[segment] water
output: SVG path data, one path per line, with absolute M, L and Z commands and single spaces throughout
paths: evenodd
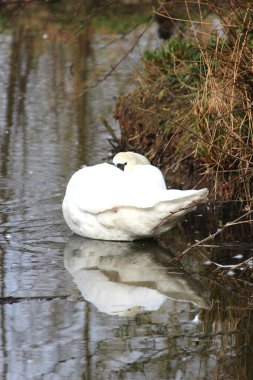
M 93 36 L 90 41 L 85 33 L 70 41 L 51 40 L 48 35 L 27 33 L 20 27 L 0 35 L 1 50 L 0 55 L 0 155 L 1 247 L 0 278 L 1 293 L 0 304 L 0 366 L 1 380 L 116 379 L 249 379 L 252 375 L 252 334 L 251 330 L 252 290 L 251 280 L 227 275 L 216 277 L 212 266 L 224 256 L 225 248 L 215 251 L 210 262 L 210 251 L 197 249 L 184 259 L 185 270 L 171 259 L 185 248 L 187 244 L 208 235 L 211 224 L 206 223 L 203 231 L 203 214 L 195 213 L 182 227 L 163 237 L 159 245 L 155 242 L 117 243 L 99 242 L 73 237 L 63 221 L 61 206 L 66 184 L 74 171 L 84 164 L 95 164 L 108 159 L 111 151 L 108 133 L 100 120 L 100 114 L 106 117 L 118 135 L 118 128 L 111 117 L 116 97 L 130 91 L 134 84 L 132 73 L 140 51 L 148 42 L 146 36 L 132 54 L 106 81 L 87 91 L 84 90 L 109 72 L 116 55 L 127 50 L 132 42 L 130 34 L 121 44 L 107 44 L 111 37 L 104 35 Z M 234 263 L 252 253 L 252 245 L 242 246 L 244 239 L 241 233 L 238 245 L 229 251 Z M 155 34 L 149 43 L 156 44 Z M 195 271 L 194 278 L 188 274 Z

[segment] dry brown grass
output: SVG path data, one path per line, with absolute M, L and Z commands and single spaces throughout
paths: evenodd
M 172 1 L 166 5 L 162 4 L 158 12 L 173 21 L 183 23 L 183 35 L 194 39 L 200 51 L 201 61 L 201 75 L 199 89 L 194 95 L 192 103 L 192 115 L 194 115 L 192 127 L 192 132 L 198 137 L 194 155 L 200 159 L 205 170 L 202 175 L 213 178 L 213 193 L 215 198 L 253 200 L 253 117 L 252 113 L 253 97 L 253 6 L 252 2 L 243 2 L 238 0 L 230 1 L 217 1 L 195 2 L 186 0 L 181 2 Z M 173 10 L 177 3 L 177 8 L 181 8 L 181 18 Z

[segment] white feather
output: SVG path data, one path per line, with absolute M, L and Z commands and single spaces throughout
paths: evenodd
M 76 172 L 69 181 L 63 203 L 63 214 L 66 221 L 71 230 L 81 236 L 105 240 L 131 240 L 158 235 L 174 226 L 182 216 L 193 209 L 196 204 L 205 200 L 208 193 L 208 189 L 196 190 L 167 190 L 164 178 L 160 170 L 150 164 L 146 157 L 130 152 L 118 153 L 114 158 L 114 163 L 125 164 L 125 170 L 123 171 L 112 165 L 104 163 L 89 167 L 85 167 Z

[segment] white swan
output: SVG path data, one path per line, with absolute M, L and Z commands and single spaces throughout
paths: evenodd
M 193 210 L 196 204 L 205 201 L 208 193 L 208 189 L 194 190 L 167 190 L 164 178 L 160 170 L 152 165 L 144 156 L 131 152 L 120 152 L 113 159 L 114 165 L 104 163 L 89 167 L 83 167 L 72 176 L 68 184 L 62 207 L 65 220 L 70 229 L 76 234 L 94 239 L 130 241 L 148 237 L 157 236 L 173 227 L 183 215 Z

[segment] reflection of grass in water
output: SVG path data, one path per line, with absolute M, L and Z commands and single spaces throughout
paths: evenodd
M 215 358 L 217 378 L 230 380 L 235 379 L 246 380 L 252 378 L 251 366 L 253 345 L 252 323 L 253 307 L 252 291 L 253 285 L 252 268 L 252 226 L 247 218 L 240 220 L 240 224 L 231 222 L 236 218 L 232 215 L 231 206 L 225 213 L 224 209 L 217 211 L 215 216 L 205 215 L 194 220 L 194 215 L 188 215 L 189 222 L 183 223 L 180 229 L 176 228 L 163 236 L 163 245 L 168 247 L 177 256 L 192 245 L 208 235 L 208 231 L 216 232 L 219 228 L 222 232 L 204 244 L 191 249 L 182 258 L 183 267 L 190 273 L 194 273 L 197 277 L 210 292 L 210 299 L 212 303 L 212 309 L 200 309 L 199 317 L 202 322 L 202 333 L 197 336 L 200 347 L 205 347 L 211 355 Z M 227 228 L 222 229 L 220 222 L 230 223 Z M 251 261 L 246 263 L 247 258 Z
M 2 30 L 6 24 L 8 20 L 8 17 L 5 13 L 1 12 L 0 15 L 0 29 Z
M 253 303 L 252 302 L 252 284 L 248 283 L 246 273 L 244 275 L 244 280 L 239 280 L 225 275 L 221 273 L 220 276 L 215 275 L 215 278 L 210 279 L 204 281 L 211 291 L 211 295 L 213 299 L 213 305 L 211 311 L 202 310 L 201 317 L 203 321 L 204 331 L 204 335 L 210 339 L 210 345 L 216 342 L 217 346 L 216 356 L 217 360 L 217 372 L 219 376 L 227 370 L 227 379 L 237 378 L 245 380 L 252 377 L 246 375 L 247 369 L 250 365 L 253 345 L 252 324 L 253 321 L 252 316 Z M 252 273 L 248 273 L 250 279 Z M 234 377 L 231 377 L 232 373 Z
M 252 377 L 244 374 L 248 367 L 250 367 L 253 344 L 252 324 L 253 320 L 252 279 L 252 269 L 248 269 L 235 271 L 234 276 L 229 275 L 228 269 L 218 268 L 213 264 L 201 266 L 196 260 L 204 262 L 210 255 L 211 250 L 214 254 L 215 249 L 199 248 L 190 252 L 183 260 L 186 269 L 191 271 L 191 267 L 198 271 L 198 278 L 210 292 L 210 298 L 212 305 L 212 309 L 201 309 L 199 313 L 199 317 L 202 322 L 202 333 L 199 337 L 199 343 L 203 342 L 204 347 L 209 347 L 216 360 L 216 368 L 217 378 L 228 379 L 226 380 L 236 379 L 245 380 Z
M 55 29 L 67 28 L 69 32 L 78 34 L 90 26 L 97 31 L 123 33 L 141 23 L 145 22 L 151 14 L 151 8 L 146 5 L 142 6 L 138 5 L 133 6 L 125 4 L 111 4 L 88 2 L 60 1 L 60 2 L 41 4 L 28 4 L 21 7 L 3 7 L 1 11 L 0 26 L 4 26 L 8 24 L 8 27 L 22 24 L 27 29 L 31 28 L 36 29 L 46 29 L 54 26 Z
M 99 15 L 92 20 L 92 25 L 96 31 L 97 30 L 101 32 L 105 32 L 124 33 L 128 30 L 130 30 L 136 26 L 147 21 L 148 17 L 150 16 L 150 12 L 144 11 L 139 12 L 133 9 L 131 14 L 129 14 L 129 10 L 123 7 L 123 9 L 118 9 L 114 12 L 108 12 L 107 14 Z

